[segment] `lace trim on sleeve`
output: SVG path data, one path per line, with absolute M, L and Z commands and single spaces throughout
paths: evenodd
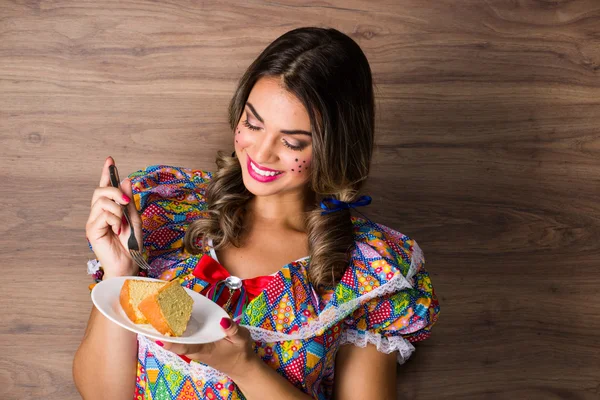
M 407 273 L 406 278 L 413 286 L 414 284 L 414 276 L 421 265 L 424 261 L 423 253 L 419 246 L 415 242 L 413 248 L 413 254 L 411 260 L 411 264 Z
M 400 365 L 407 361 L 415 350 L 414 346 L 401 336 L 394 336 L 388 337 L 367 331 L 363 333 L 355 330 L 346 329 L 342 332 L 340 345 L 350 343 L 363 348 L 369 343 L 375 345 L 378 351 L 387 354 L 397 351 L 397 361 Z
M 413 286 L 409 280 L 400 273 L 383 285 L 363 295 L 348 301 L 337 307 L 326 308 L 315 321 L 292 334 L 287 334 L 280 332 L 274 332 L 262 328 L 245 325 L 242 325 L 249 330 L 253 340 L 268 343 L 282 341 L 306 339 L 322 335 L 324 331 L 353 312 L 358 306 L 374 298 L 384 296 L 387 294 L 396 292 L 406 288 L 412 288 Z M 423 261 L 423 253 L 415 241 L 413 248 L 413 254 L 411 258 L 411 265 L 407 275 L 412 279 L 419 266 Z
M 197 380 L 214 381 L 219 381 L 227 377 L 226 375 L 215 369 L 207 365 L 193 361 L 189 364 L 174 353 L 166 350 L 156 344 L 156 343 L 142 335 L 138 335 L 139 349 L 141 355 L 143 355 L 145 351 L 151 352 L 161 364 L 165 364 L 184 375 L 188 375 Z M 144 356 L 139 358 L 144 361 Z

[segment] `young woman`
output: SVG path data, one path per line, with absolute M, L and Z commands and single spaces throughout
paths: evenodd
M 301 28 L 284 34 L 267 47 L 245 72 L 228 108 L 235 152 L 231 156 L 218 153 L 216 173 L 166 166 L 152 166 L 125 179 L 120 188 L 109 187 L 108 166 L 115 163 L 110 156 L 105 163 L 86 227 L 87 237 L 103 270 L 102 280 L 140 273 L 127 250 L 128 231 L 133 228 L 142 240 L 151 267 L 148 276 L 179 282 L 225 306 L 230 291 L 219 289 L 220 281 L 214 277 L 235 276 L 243 279 L 244 287 L 235 292 L 226 310 L 233 318 L 220 321 L 227 338 L 211 344 L 185 345 L 153 341 L 118 327 L 93 308 L 84 338 L 74 359 L 74 379 L 84 399 L 395 399 L 395 363 L 405 361 L 414 349 L 410 343 L 427 338 L 440 310 L 418 244 L 405 235 L 364 218 L 351 216 L 351 209 L 368 204 L 371 199 L 358 193 L 368 176 L 374 138 L 374 103 L 370 67 L 358 44 L 335 29 Z M 122 206 L 126 204 L 132 216 L 132 227 L 123 222 Z

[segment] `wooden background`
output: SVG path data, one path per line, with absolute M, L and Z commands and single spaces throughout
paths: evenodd
M 430 340 L 422 343 L 412 359 L 398 370 L 398 399 L 600 399 L 600 275 L 600 207 L 598 199 L 600 184 L 600 0 L 455 0 L 218 2 L 214 1 L 78 0 L 70 1 L 0 0 L 0 208 L 2 213 L 0 227 L 0 399 L 78 399 L 71 377 L 71 361 L 82 336 L 91 305 L 85 268 L 89 257 L 84 231 L 90 200 L 106 155 L 113 155 L 123 175 L 157 162 L 213 170 L 215 151 L 232 149 L 226 121 L 226 106 L 243 71 L 267 44 L 286 31 L 301 26 L 332 26 L 350 35 L 362 46 L 371 64 L 377 86 L 377 146 L 369 190 L 375 201 L 368 211 L 372 218 L 417 239 L 424 252 L 443 310 Z

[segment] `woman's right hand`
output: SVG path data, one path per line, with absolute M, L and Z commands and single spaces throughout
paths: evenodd
M 127 205 L 131 222 L 141 249 L 142 244 L 140 240 L 142 238 L 141 219 L 135 207 L 130 180 L 126 179 L 122 182 L 120 188 L 115 188 L 110 185 L 109 165 L 114 165 L 113 157 L 108 157 L 103 168 L 99 185 L 94 192 L 92 199 L 90 214 L 86 224 L 86 235 L 97 258 L 100 262 L 104 271 L 104 279 L 119 276 L 126 276 L 137 275 L 138 269 L 129 252 L 127 244 L 131 228 L 125 219 L 121 205 Z

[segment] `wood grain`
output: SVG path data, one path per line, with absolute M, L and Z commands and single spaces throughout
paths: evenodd
M 307 25 L 336 27 L 357 40 L 370 60 L 377 92 L 377 143 L 368 190 L 375 202 L 367 211 L 371 217 L 416 239 L 423 250 L 443 311 L 430 339 L 417 345 L 417 352 L 398 372 L 398 399 L 599 399 L 600 392 L 600 307 L 595 295 L 599 292 L 600 180 L 600 4 L 595 0 L 486 0 L 298 2 L 134 1 L 65 1 L 0 1 L 0 208 L 2 212 L 0 259 L 3 274 L 0 284 L 0 399 L 78 399 L 72 380 L 71 360 L 82 336 L 91 306 L 85 264 L 89 257 L 84 230 L 90 199 L 106 156 L 113 155 L 123 174 L 159 163 L 213 170 L 215 151 L 231 149 L 226 113 L 228 101 L 242 72 L 267 44 L 289 29 Z

